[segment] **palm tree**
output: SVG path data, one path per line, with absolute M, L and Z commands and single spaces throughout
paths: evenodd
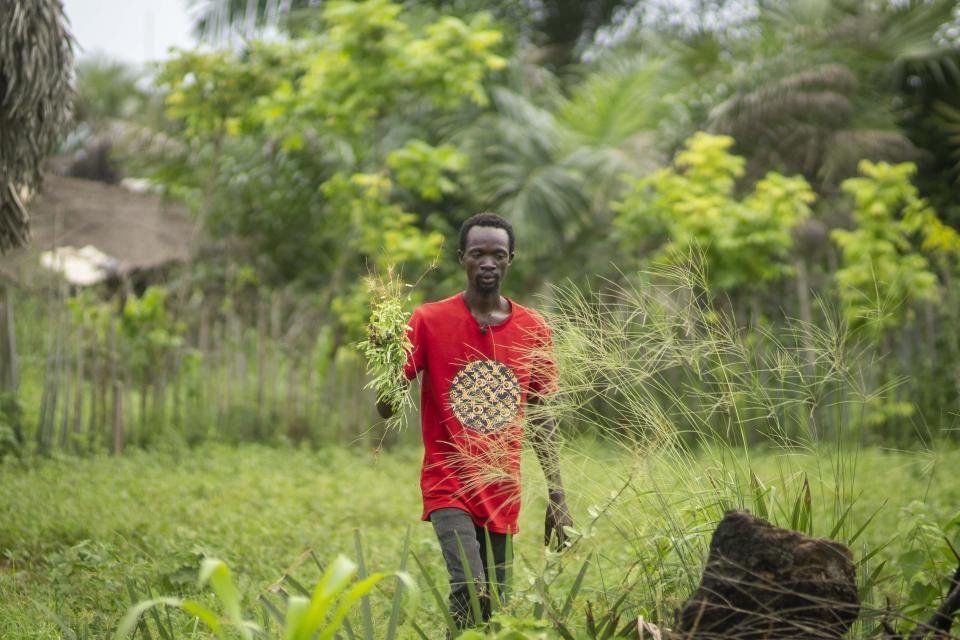
M 730 95 L 710 111 L 707 124 L 712 130 L 732 135 L 751 159 L 754 177 L 773 166 L 804 174 L 823 195 L 836 193 L 841 180 L 856 174 L 858 160 L 865 158 L 893 161 L 918 160 L 922 155 L 902 127 L 903 90 L 908 84 L 931 82 L 960 86 L 959 51 L 940 37 L 941 30 L 954 19 L 957 0 L 910 1 L 898 5 L 825 1 L 780 0 L 762 3 L 754 34 L 738 45 L 737 61 L 712 81 L 730 86 Z
M 402 4 L 410 8 L 422 7 L 444 14 L 466 15 L 483 11 L 489 12 L 505 27 L 511 30 L 518 39 L 536 45 L 538 61 L 555 69 L 575 63 L 592 42 L 596 33 L 610 22 L 618 12 L 636 5 L 638 0 L 402 0 Z M 194 9 L 195 30 L 199 36 L 218 42 L 227 41 L 234 35 L 249 39 L 259 35 L 265 27 L 283 25 L 296 28 L 298 21 L 310 24 L 310 9 L 321 6 L 321 0 L 189 0 Z
M 253 38 L 265 27 L 275 25 L 289 17 L 291 13 L 307 8 L 321 5 L 320 0 L 190 0 L 190 4 L 194 9 L 194 31 L 201 37 L 217 42 L 228 40 L 233 33 L 246 38 Z
M 541 280 L 546 272 L 558 276 L 575 276 L 586 272 L 603 273 L 610 268 L 610 253 L 603 248 L 610 240 L 611 203 L 617 198 L 623 175 L 640 175 L 654 169 L 663 159 L 656 130 L 666 108 L 661 96 L 686 81 L 659 60 L 640 55 L 608 59 L 584 69 L 584 80 L 565 91 L 559 89 L 557 78 L 539 66 L 516 62 L 514 77 L 492 91 L 492 108 L 449 136 L 470 158 L 473 166 L 465 173 L 469 189 L 481 207 L 496 210 L 511 219 L 524 237 L 538 237 L 536 245 L 524 251 Z
M 14 0 L 0 3 L 0 252 L 25 244 L 29 237 L 28 218 L 21 199 L 21 192 L 38 188 L 42 175 L 42 164 L 58 143 L 70 115 L 72 66 L 73 62 L 72 40 L 66 29 L 62 3 L 58 0 L 32 0 L 28 2 Z

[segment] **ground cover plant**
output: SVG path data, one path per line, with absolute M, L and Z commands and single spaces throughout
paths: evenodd
M 433 531 L 418 521 L 417 449 L 403 448 L 378 455 L 333 449 L 321 453 L 247 445 L 239 448 L 207 447 L 186 451 L 50 461 L 28 470 L 7 464 L 0 472 L 0 510 L 7 515 L 0 523 L 0 634 L 4 637 L 61 637 L 57 619 L 92 638 L 110 636 L 134 599 L 164 596 L 190 597 L 215 610 L 218 604 L 207 590 L 196 588 L 196 576 L 204 557 L 222 558 L 233 571 L 245 610 L 260 613 L 256 601 L 308 547 L 327 563 L 340 554 L 355 558 L 354 528 L 360 530 L 369 572 L 398 569 L 407 526 L 412 526 L 411 548 L 443 592 L 445 575 Z M 663 458 L 634 459 L 617 449 L 583 441 L 564 460 L 577 532 L 572 548 L 561 555 L 543 551 L 537 530 L 543 495 L 532 456 L 524 459 L 525 489 L 520 535 L 516 537 L 515 593 L 507 611 L 532 625 L 551 626 L 558 615 L 573 629 L 583 628 L 587 600 L 599 617 L 622 596 L 621 615 L 667 616 L 695 585 L 714 514 L 726 506 L 757 507 L 753 496 L 743 496 L 743 504 L 717 505 L 715 486 L 726 478 L 710 454 L 698 459 L 681 480 Z M 853 544 L 863 588 L 913 607 L 907 614 L 919 617 L 925 597 L 932 601 L 951 560 L 936 537 L 941 529 L 957 543 L 959 490 L 949 474 L 960 462 L 958 451 L 899 452 L 873 449 L 860 451 L 853 488 L 872 498 L 853 503 L 849 522 L 871 522 Z M 803 477 L 779 477 L 785 468 L 806 469 L 812 502 L 805 524 L 817 535 L 829 535 L 833 518 L 829 483 L 818 477 L 818 451 L 791 454 L 755 452 L 751 464 L 767 487 L 795 489 Z M 443 615 L 429 593 L 429 581 L 411 561 L 406 565 L 421 587 L 421 603 L 415 620 L 433 638 L 443 626 Z M 386 583 L 371 596 L 372 614 L 381 628 L 390 613 L 393 586 Z M 301 584 L 312 585 L 320 574 L 310 561 L 291 571 Z M 194 627 L 189 616 L 170 613 L 176 629 L 188 638 Z M 582 568 L 587 567 L 574 603 L 564 606 Z M 407 625 L 398 637 L 417 637 Z M 354 627 L 362 628 L 359 612 L 353 612 Z
M 942 595 L 958 534 L 955 491 L 944 473 L 957 455 L 946 440 L 898 453 L 863 446 L 870 423 L 862 419 L 876 396 L 860 383 L 860 371 L 873 362 L 840 325 L 823 329 L 798 325 L 782 339 L 751 327 L 741 328 L 710 290 L 697 259 L 642 273 L 643 287 L 609 288 L 598 297 L 575 288 L 555 288 L 551 311 L 561 390 L 538 408 L 568 425 L 563 464 L 576 519 L 566 552 L 543 551 L 538 535 L 516 539 L 516 581 L 489 632 L 608 637 L 638 615 L 663 625 L 697 583 L 712 528 L 726 510 L 747 508 L 780 526 L 837 539 L 855 550 L 864 609 L 854 634 L 869 636 L 885 615 L 910 621 L 931 610 Z M 11 624 L 31 624 L 16 613 L 32 609 L 44 623 L 95 636 L 113 628 L 130 604 L 163 595 L 207 619 L 217 604 L 195 581 L 196 567 L 217 557 L 233 570 L 252 619 L 232 604 L 224 619 L 268 626 L 268 608 L 257 611 L 258 596 L 282 574 L 300 585 L 316 582 L 322 568 L 296 563 L 296 570 L 280 571 L 309 548 L 320 563 L 351 553 L 373 572 L 409 567 L 404 532 L 417 513 L 415 436 L 407 432 L 396 449 L 377 456 L 335 448 L 188 448 L 175 437 L 120 458 L 9 460 L 4 472 L 5 511 L 16 515 L 3 530 L 5 590 L 12 598 Z M 443 571 L 432 532 L 421 525 L 409 547 L 428 614 L 406 617 L 399 633 L 426 638 L 444 627 Z M 523 528 L 536 530 L 535 514 L 546 491 L 527 456 Z M 351 622 L 369 628 L 394 610 L 388 584 L 377 591 Z M 159 636 L 196 631 L 197 620 L 164 611 L 165 620 L 144 618 Z M 881 468 L 889 479 L 896 464 L 907 470 L 889 497 L 872 481 Z M 92 592 L 76 586 L 95 576 L 104 582 Z

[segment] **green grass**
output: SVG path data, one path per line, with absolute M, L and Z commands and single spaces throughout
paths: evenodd
M 248 445 L 145 453 L 134 450 L 120 458 L 56 459 L 26 469 L 9 462 L 0 468 L 0 638 L 58 638 L 62 633 L 51 613 L 90 637 L 108 637 L 130 604 L 127 581 L 134 583 L 138 596 L 197 595 L 196 576 L 202 557 L 214 556 L 227 561 L 252 612 L 256 597 L 309 547 L 324 561 L 354 553 L 353 529 L 360 529 L 369 570 L 396 570 L 407 525 L 414 527 L 411 548 L 441 583 L 445 575 L 431 526 L 419 522 L 419 449 L 407 448 L 375 455 L 338 449 L 316 451 Z M 714 487 L 726 473 L 711 456 L 703 455 L 680 476 L 669 462 L 630 459 L 618 450 L 587 442 L 567 447 L 563 466 L 577 529 L 586 535 L 561 557 L 545 554 L 542 547 L 543 482 L 532 455 L 524 461 L 525 495 L 517 546 L 515 611 L 528 615 L 536 610 L 537 591 L 547 584 L 561 606 L 583 563 L 590 558 L 580 594 L 568 613 L 573 627 L 582 622 L 586 599 L 601 606 L 628 585 L 627 611 L 667 610 L 680 601 L 697 578 L 697 568 L 719 505 Z M 928 549 L 917 528 L 948 525 L 960 506 L 960 487 L 947 472 L 960 467 L 960 451 L 909 453 L 873 449 L 860 452 L 856 476 L 848 482 L 855 495 L 863 490 L 848 518 L 852 532 L 886 500 L 885 505 L 853 547 L 857 556 L 888 543 L 868 565 L 890 560 L 882 573 L 891 577 L 874 596 L 893 595 L 895 603 L 904 603 L 905 554 L 912 548 Z M 751 469 L 776 492 L 795 486 L 799 470 L 808 470 L 813 498 L 812 530 L 826 536 L 837 518 L 831 513 L 830 480 L 818 481 L 825 454 L 784 456 L 754 451 Z M 424 589 L 417 621 L 429 633 L 438 634 L 442 615 Z M 382 627 L 389 614 L 392 581 L 372 597 L 374 615 Z M 307 562 L 293 572 L 307 586 L 317 577 L 317 569 Z M 190 627 L 185 614 L 171 614 L 184 631 Z M 692 537 L 683 541 L 674 536 L 682 529 Z M 624 489 L 608 508 L 611 492 Z M 949 569 L 938 555 L 936 569 Z

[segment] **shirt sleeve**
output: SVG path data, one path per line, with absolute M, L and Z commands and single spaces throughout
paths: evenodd
M 426 368 L 426 343 L 425 328 L 422 314 L 419 308 L 412 315 L 408 324 L 408 333 L 411 343 L 411 349 L 408 354 L 407 361 L 404 368 L 404 375 L 410 381 Z
M 540 319 L 540 325 L 537 332 L 537 340 L 531 360 L 529 391 L 528 396 L 543 397 L 555 393 L 558 389 L 558 374 L 556 365 L 551 331 L 547 323 Z

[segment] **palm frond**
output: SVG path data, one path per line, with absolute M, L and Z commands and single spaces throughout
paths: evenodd
M 72 100 L 71 82 L 73 59 L 72 40 L 67 30 L 62 5 L 58 0 L 35 0 L 31 2 L 0 2 L 0 132 L 0 251 L 24 244 L 28 238 L 28 221 L 17 191 L 37 188 L 41 180 L 43 162 L 55 148 L 69 119 Z
M 864 14 L 859 21 L 862 27 L 856 35 L 853 43 L 864 57 L 892 65 L 893 79 L 896 85 L 902 86 L 910 75 L 918 75 L 931 78 L 940 85 L 960 86 L 960 49 L 940 37 L 941 31 L 947 26 L 956 22 L 957 0 L 937 0 L 927 1 L 911 0 L 882 14 Z
M 857 175 L 860 160 L 883 161 L 896 163 L 919 160 L 922 153 L 906 136 L 896 130 L 849 129 L 836 132 L 829 139 L 824 150 L 824 161 L 819 170 L 821 179 L 832 184 L 839 184 L 845 178 Z
M 815 33 L 827 25 L 835 24 L 850 13 L 846 8 L 834 0 L 765 0 L 760 3 L 760 19 L 772 29 L 782 31 L 799 32 L 807 35 Z
M 849 121 L 852 113 L 852 106 L 848 97 L 856 90 L 857 84 L 856 76 L 846 67 L 838 64 L 828 64 L 796 73 L 788 77 L 760 87 L 750 92 L 733 96 L 713 109 L 709 117 L 708 125 L 711 130 L 732 135 L 738 139 L 754 137 L 780 124 L 799 121 L 810 122 L 826 127 L 839 127 Z
M 950 154 L 951 158 L 955 160 L 953 170 L 955 174 L 955 180 L 960 184 L 960 108 L 943 102 L 938 102 L 934 105 L 934 109 L 937 116 L 937 123 L 945 134 L 945 139 L 951 148 Z
M 194 30 L 199 37 L 216 42 L 228 40 L 231 35 L 235 34 L 248 38 L 258 35 L 264 28 L 276 25 L 286 18 L 294 11 L 320 5 L 319 0 L 189 0 L 193 10 Z
M 666 107 L 663 96 L 671 91 L 677 82 L 678 70 L 662 59 L 650 59 L 644 56 L 632 56 L 627 58 L 618 58 L 616 63 L 600 69 L 574 88 L 569 99 L 560 105 L 556 115 L 570 130 L 580 136 L 584 144 L 592 146 L 618 146 L 640 132 L 655 130 Z

